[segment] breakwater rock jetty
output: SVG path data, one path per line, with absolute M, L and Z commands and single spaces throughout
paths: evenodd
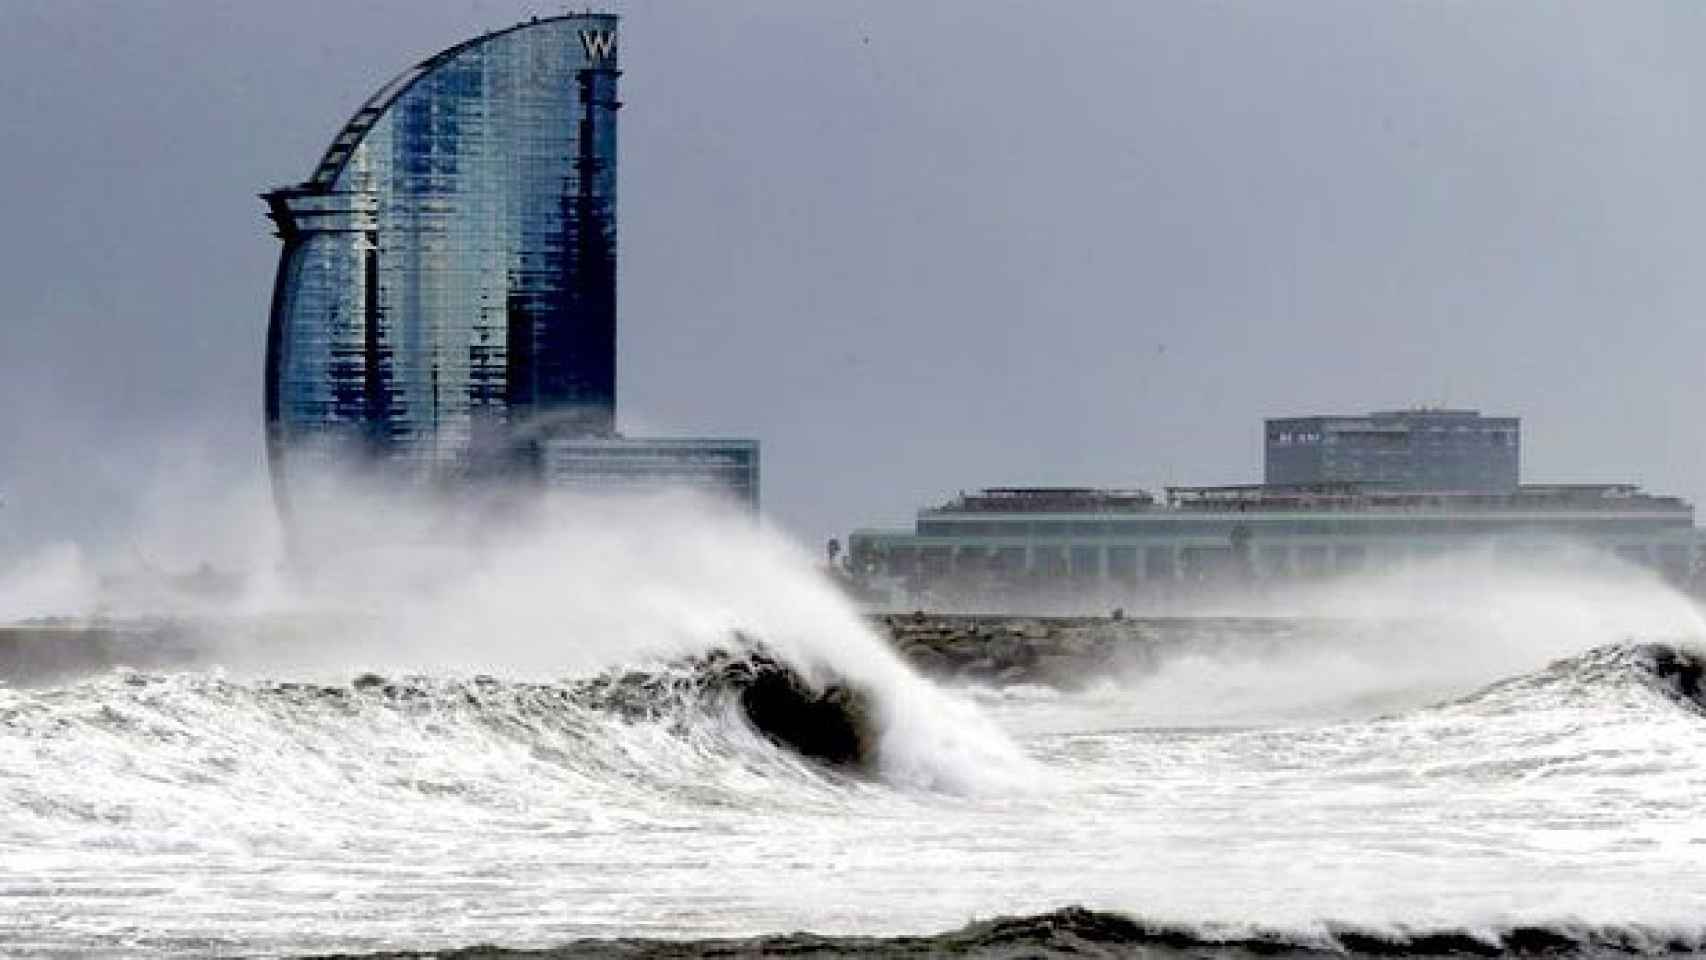
M 188 669 L 196 660 L 202 641 L 175 622 L 79 621 L 81 620 L 46 620 L 0 625 L 0 684 L 17 687 L 47 686 L 119 667 L 154 670 Z
M 1001 686 L 1031 684 L 1074 690 L 1103 676 L 1145 674 L 1185 648 L 1196 654 L 1263 652 L 1288 643 L 1320 643 L 1345 630 L 1345 624 L 1294 619 L 1226 618 L 1163 618 L 941 614 L 921 612 L 870 616 L 872 625 L 915 670 L 934 681 Z M 236 665 L 253 653 L 264 664 L 267 652 L 294 649 L 304 641 L 350 628 L 349 622 L 286 619 L 251 622 L 184 620 L 39 621 L 0 626 L 0 685 L 22 688 L 55 685 L 120 667 L 155 673 L 198 669 L 210 664 Z
M 1119 615 L 1099 617 L 1033 617 L 1029 616 L 918 613 L 874 615 L 870 621 L 914 668 L 931 679 L 997 685 L 1037 684 L 1073 690 L 1110 673 L 1147 672 L 1173 652 L 1188 644 L 1198 651 L 1218 646 L 1261 647 L 1287 642 L 1306 624 L 1297 619 L 1223 618 L 1132 618 Z

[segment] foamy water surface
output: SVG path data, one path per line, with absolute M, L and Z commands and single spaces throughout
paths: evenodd
M 708 538 L 705 557 L 678 545 L 678 573 L 632 583 L 620 551 L 606 551 L 601 589 L 539 601 L 541 551 L 496 557 L 469 590 L 424 592 L 404 616 L 388 617 L 382 589 L 359 593 L 362 620 L 315 623 L 296 638 L 234 639 L 201 667 L 178 673 L 113 672 L 46 687 L 0 689 L 0 947 L 9 951 L 252 953 L 557 943 L 595 936 L 701 937 L 795 930 L 872 934 L 936 931 L 989 915 L 1043 912 L 1069 903 L 1223 931 L 1258 925 L 1306 932 L 1329 920 L 1388 927 L 1450 928 L 1577 921 L 1695 932 L 1706 911 L 1706 716 L 1655 675 L 1645 640 L 1686 652 L 1699 636 L 1692 607 L 1648 584 L 1623 620 L 1605 605 L 1579 633 L 1536 611 L 1527 647 L 1509 615 L 1487 630 L 1459 620 L 1425 635 L 1374 617 L 1314 639 L 1304 625 L 1245 649 L 1221 635 L 1141 676 L 1105 678 L 1079 691 L 942 687 L 916 677 L 788 550 L 764 546 L 730 566 L 725 543 Z M 667 695 L 639 716 L 587 699 L 581 678 L 642 668 L 667 674 L 679 656 L 726 642 L 731 624 L 756 632 L 805 673 L 847 677 L 873 691 L 882 732 L 876 769 L 863 775 L 824 769 L 769 742 L 728 709 Z M 484 632 L 488 651 L 531 638 L 508 658 L 470 654 L 464 630 Z M 250 609 L 226 626 L 236 632 L 275 613 Z

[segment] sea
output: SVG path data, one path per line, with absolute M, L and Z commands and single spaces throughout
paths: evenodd
M 45 557 L 25 571 L 59 609 L 136 617 L 152 602 L 192 657 L 10 678 L 0 687 L 0 954 L 24 956 L 281 956 L 440 951 L 482 946 L 578 955 L 983 955 L 1000 956 L 1689 954 L 1706 950 L 1706 629 L 1694 602 L 1634 570 L 1502 579 L 1466 563 L 1338 586 L 1304 613 L 1171 618 L 1168 651 L 1058 687 L 921 677 L 802 551 L 769 534 L 731 552 L 731 529 L 633 544 L 616 528 L 474 548 L 460 534 L 339 567 L 308 586 L 281 574 L 233 599 L 187 602 L 145 585 L 118 601 L 84 555 Z M 752 677 L 777 672 L 799 691 L 848 690 L 861 747 L 854 763 L 814 757 L 746 707 Z M 20 573 L 0 596 L 29 616 Z

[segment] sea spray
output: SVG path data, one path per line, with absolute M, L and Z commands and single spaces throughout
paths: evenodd
M 1301 586 L 1258 617 L 1165 621 L 1126 620 L 1103 627 L 1124 637 L 1102 648 L 1084 672 L 1084 691 L 1059 702 L 1080 723 L 1199 725 L 1321 722 L 1398 712 L 1466 693 L 1502 677 L 1522 674 L 1584 650 L 1634 640 L 1694 643 L 1706 637 L 1700 606 L 1648 571 L 1585 552 L 1563 554 L 1549 564 L 1512 563 L 1481 549 L 1388 572 L 1347 576 L 1327 583 Z M 1020 693 L 979 697 L 994 702 Z
M 28 595 L 66 598 L 66 616 L 175 617 L 205 645 L 200 661 L 237 677 L 338 681 L 365 672 L 550 679 L 705 653 L 745 633 L 817 684 L 845 681 L 871 693 L 879 771 L 898 782 L 949 790 L 1004 789 L 1030 782 L 1022 753 L 962 700 L 918 678 L 877 638 L 843 595 L 814 569 L 807 553 L 746 515 L 686 494 L 587 497 L 558 492 L 500 491 L 457 497 L 376 487 L 360 476 L 343 475 L 326 481 L 338 494 L 298 505 L 286 536 L 256 534 L 246 582 L 225 597 L 179 590 L 166 580 L 152 596 L 138 596 L 135 572 L 116 576 L 98 565 L 124 559 L 71 557 L 32 572 Z M 265 520 L 225 510 L 235 529 L 265 528 Z M 125 583 L 133 589 L 104 594 L 89 584 Z M 22 592 L 14 580 L 0 583 L 0 600 Z M 53 593 L 54 578 L 77 588 Z

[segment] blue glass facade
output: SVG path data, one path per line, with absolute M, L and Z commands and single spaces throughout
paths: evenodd
M 298 464 L 357 451 L 380 456 L 426 477 L 450 478 L 535 464 L 542 435 L 613 436 L 615 427 L 617 19 L 612 15 L 584 14 L 542 19 L 459 44 L 415 66 L 375 94 L 340 131 L 307 182 L 263 195 L 284 245 L 275 286 L 268 337 L 265 404 L 270 465 L 282 497 Z

